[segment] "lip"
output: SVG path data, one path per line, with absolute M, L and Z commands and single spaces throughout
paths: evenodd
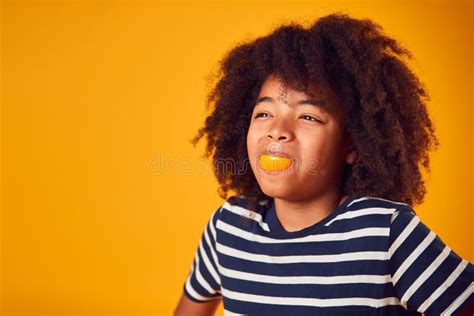
M 273 152 L 273 151 L 266 150 L 261 152 L 260 151 L 259 157 L 264 154 L 273 156 L 284 157 L 290 159 L 294 162 L 294 160 L 293 156 L 288 153 L 281 151 L 277 151 Z

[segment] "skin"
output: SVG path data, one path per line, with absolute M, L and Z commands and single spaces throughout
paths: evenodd
M 173 314 L 175 316 L 210 316 L 214 314 L 218 306 L 222 300 L 221 299 L 208 301 L 208 302 L 197 303 L 191 300 L 183 293 L 177 305 Z
M 355 157 L 352 141 L 343 135 L 343 124 L 344 114 L 338 105 L 336 95 L 327 87 L 318 87 L 311 85 L 309 94 L 288 88 L 275 76 L 269 76 L 262 86 L 254 108 L 247 136 L 247 147 L 251 167 L 262 190 L 265 194 L 274 198 L 277 216 L 286 231 L 298 231 L 314 224 L 325 218 L 347 198 L 341 192 L 341 179 L 344 163 L 353 164 Z M 289 169 L 278 173 L 267 173 L 258 166 L 259 156 L 266 150 L 280 150 L 291 155 L 293 163 Z M 330 106 L 307 104 L 296 104 L 307 99 L 317 99 Z M 260 102 L 261 97 L 269 97 Z

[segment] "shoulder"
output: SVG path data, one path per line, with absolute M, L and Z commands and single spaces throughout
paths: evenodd
M 354 198 L 347 206 L 353 211 L 359 211 L 364 210 L 369 213 L 382 213 L 386 214 L 391 215 L 391 222 L 401 213 L 406 214 L 416 215 L 415 211 L 411 205 L 398 201 L 386 199 L 380 197 L 368 196 Z
M 248 199 L 243 196 L 236 195 L 232 195 L 226 199 L 213 211 L 210 217 L 209 221 L 214 227 L 218 221 L 228 216 L 228 213 L 231 213 L 239 215 L 245 216 L 249 214 L 250 210 L 248 210 L 248 206 L 250 203 Z
M 354 228 L 381 227 L 389 227 L 394 219 L 401 213 L 407 213 L 414 214 L 413 208 L 408 204 L 399 201 L 395 201 L 373 196 L 354 196 L 351 197 L 342 213 L 338 215 L 329 222 L 324 225 L 328 226 L 331 225 L 335 222 L 341 222 L 335 226 L 346 224 Z
M 412 207 L 408 204 L 398 201 L 391 200 L 373 196 L 364 196 L 360 197 L 355 197 L 347 206 L 353 206 L 353 208 L 371 208 L 375 207 L 391 209 L 397 210 L 399 211 L 404 210 L 413 211 Z
M 269 204 L 269 200 L 261 200 L 256 202 L 243 195 L 233 195 L 226 199 L 224 203 L 220 206 L 218 217 L 221 221 L 220 225 L 223 226 L 231 225 L 237 227 L 248 229 L 251 229 L 252 225 L 258 225 L 267 231 L 269 230 L 268 225 L 264 222 L 264 218 L 267 207 Z
M 429 234 L 434 235 L 434 234 L 420 219 L 411 205 L 402 202 L 385 199 L 377 197 L 361 197 L 363 198 L 354 199 L 353 206 L 356 209 L 369 209 L 373 213 L 382 212 L 386 212 L 387 216 L 383 221 L 384 225 L 388 229 L 389 235 L 392 240 L 396 239 L 400 242 L 407 238 L 409 234 L 420 238 Z
M 227 211 L 239 215 L 246 217 L 253 217 L 258 215 L 268 204 L 268 200 L 261 200 L 256 203 L 250 199 L 243 195 L 235 195 L 228 197 L 222 205 L 220 209 L 220 213 Z

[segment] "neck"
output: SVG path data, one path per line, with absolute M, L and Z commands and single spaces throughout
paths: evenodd
M 300 230 L 313 225 L 322 220 L 330 214 L 341 204 L 346 200 L 348 196 L 344 196 L 340 191 L 335 191 L 333 192 L 328 192 L 309 199 L 293 201 L 275 198 L 275 208 L 276 214 L 280 222 L 286 231 L 291 232 Z

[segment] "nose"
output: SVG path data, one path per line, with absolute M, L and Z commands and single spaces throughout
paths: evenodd
M 293 139 L 294 135 L 291 127 L 289 123 L 284 120 L 279 120 L 278 123 L 275 119 L 275 124 L 273 124 L 267 134 L 267 138 L 273 141 L 289 141 Z

